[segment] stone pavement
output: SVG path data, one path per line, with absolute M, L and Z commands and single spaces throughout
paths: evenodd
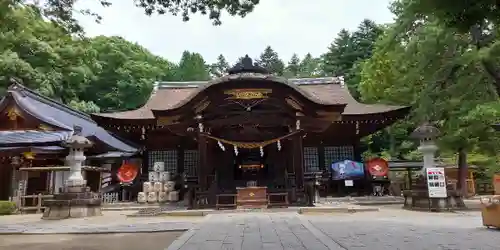
M 500 231 L 482 228 L 480 214 L 476 212 L 454 213 L 426 213 L 387 209 L 380 212 L 372 212 L 349 214 L 340 214 L 305 216 L 289 213 L 214 214 L 208 216 L 206 220 L 188 231 L 171 245 L 167 250 L 194 250 L 198 249 L 209 250 L 215 249 L 272 250 L 296 249 L 301 250 L 351 249 L 382 250 L 399 249 L 403 250 L 472 249 L 488 250 L 499 249 L 500 243 Z
M 0 234 L 87 234 L 104 233 L 155 232 L 178 231 L 184 231 L 194 227 L 195 224 L 202 220 L 202 218 L 170 217 L 131 218 L 126 217 L 127 212 L 104 212 L 103 216 L 62 220 L 40 220 L 41 214 L 23 215 L 0 216 Z

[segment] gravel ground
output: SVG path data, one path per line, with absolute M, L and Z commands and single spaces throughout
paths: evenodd
M 0 249 L 4 249 L 43 250 L 128 250 L 162 250 L 168 247 L 174 240 L 180 236 L 183 232 L 165 232 L 163 233 L 140 233 L 118 234 L 66 235 L 4 235 L 0 236 Z

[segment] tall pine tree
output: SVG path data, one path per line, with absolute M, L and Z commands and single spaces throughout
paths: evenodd
M 264 51 L 260 56 L 257 62 L 258 65 L 267 69 L 270 73 L 282 76 L 284 73 L 285 66 L 283 61 L 280 59 L 278 54 L 269 46 L 267 46 Z
M 229 65 L 227 61 L 223 55 L 221 54 L 220 54 L 217 59 L 217 62 L 211 65 L 210 66 L 210 73 L 212 77 L 221 77 L 226 74 L 229 68 Z
M 201 54 L 197 53 L 192 53 L 188 51 L 184 51 L 178 66 L 176 73 L 176 78 L 182 81 L 198 81 L 209 80 L 210 76 L 208 68 Z
M 291 58 L 286 67 L 285 70 L 284 76 L 288 78 L 292 78 L 297 77 L 299 76 L 300 66 L 300 59 L 297 54 L 294 53 Z

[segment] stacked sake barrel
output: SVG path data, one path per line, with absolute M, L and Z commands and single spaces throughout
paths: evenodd
M 178 201 L 178 191 L 175 190 L 175 183 L 172 179 L 171 173 L 166 171 L 165 172 L 164 162 L 155 162 L 153 166 L 153 171 L 149 172 L 148 177 L 148 181 L 143 183 L 143 191 L 138 193 L 138 202 L 141 203 L 163 203 L 169 201 Z

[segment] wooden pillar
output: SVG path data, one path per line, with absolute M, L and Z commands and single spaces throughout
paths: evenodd
M 361 144 L 359 139 L 356 139 L 356 140 L 353 145 L 354 161 L 362 162 L 362 151 Z
M 177 150 L 177 174 L 181 174 L 184 173 L 184 153 L 184 145 L 181 141 L 181 143 Z
M 206 137 L 200 135 L 199 133 L 198 138 L 198 142 L 199 162 L 197 171 L 198 175 L 198 183 L 202 190 L 206 190 L 207 186 L 206 187 L 207 175 L 206 171 L 207 169 L 207 146 Z
M 296 187 L 298 188 L 302 188 L 304 184 L 303 180 L 304 174 L 304 168 L 303 147 L 303 142 L 302 133 L 300 133 L 293 137 L 293 159 L 294 169 L 296 181 Z
M 148 150 L 144 150 L 142 153 L 142 158 L 141 175 L 143 176 L 147 179 L 148 178 L 149 168 L 150 163 L 149 162 L 149 152 Z

